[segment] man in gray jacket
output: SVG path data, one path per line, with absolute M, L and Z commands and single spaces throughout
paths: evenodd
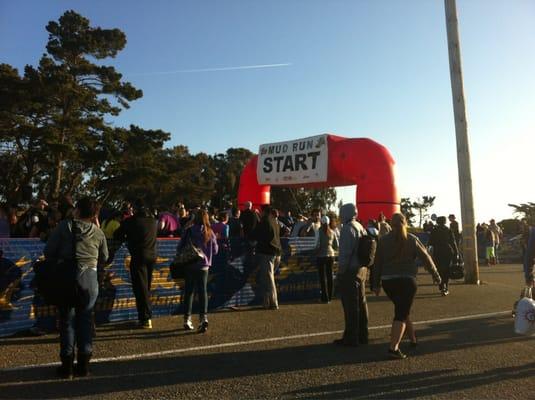
M 74 214 L 74 220 L 63 220 L 52 233 L 44 249 L 44 254 L 47 259 L 64 260 L 76 259 L 77 272 L 76 277 L 78 288 L 79 300 L 76 306 L 58 306 L 59 316 L 60 340 L 60 358 L 62 363 L 57 372 L 61 378 L 71 379 L 73 375 L 73 366 L 75 345 L 78 351 L 77 356 L 76 375 L 85 376 L 89 373 L 89 362 L 92 355 L 92 311 L 97 299 L 98 291 L 97 266 L 103 266 L 108 257 L 107 243 L 103 232 L 97 225 L 98 203 L 87 197 L 78 200 Z M 73 239 L 76 241 L 73 247 Z
M 363 236 L 367 234 L 362 225 L 356 221 L 357 210 L 354 204 L 349 203 L 344 205 L 340 208 L 340 218 L 343 225 L 341 230 L 339 244 L 338 269 L 337 280 L 344 312 L 345 326 L 343 337 L 334 341 L 336 345 L 355 346 L 368 343 L 368 312 L 365 294 L 365 285 L 367 270 L 367 266 L 362 266 L 358 258 L 358 253 L 359 239 Z

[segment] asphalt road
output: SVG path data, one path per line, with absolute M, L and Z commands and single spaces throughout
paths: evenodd
M 56 380 L 54 373 L 59 349 L 57 336 L 0 338 L 0 399 L 59 398 L 104 398 L 123 399 L 142 398 L 213 399 L 237 398 L 359 399 L 453 398 L 460 399 L 535 399 L 535 337 L 526 338 L 514 334 L 510 311 L 522 288 L 521 265 L 502 265 L 490 268 L 481 267 L 482 286 L 452 284 L 449 297 L 442 297 L 424 272 L 418 278 L 420 285 L 411 316 L 418 324 L 419 346 L 414 350 L 402 347 L 410 356 L 405 360 L 388 360 L 386 353 L 393 307 L 385 296 L 369 296 L 371 344 L 354 348 L 341 348 L 331 344 L 344 326 L 340 301 L 324 304 L 313 302 L 284 305 L 277 311 L 248 309 L 211 314 L 209 332 L 203 335 L 183 331 L 181 317 L 155 318 L 153 331 L 135 329 L 131 322 L 100 326 L 95 343 L 95 356 L 90 377 L 71 381 Z

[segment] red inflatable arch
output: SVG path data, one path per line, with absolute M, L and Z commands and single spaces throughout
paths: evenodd
M 373 140 L 365 138 L 345 138 L 333 135 L 327 135 L 328 147 L 328 177 L 327 182 L 308 184 L 289 185 L 285 184 L 280 186 L 314 188 L 357 185 L 356 202 L 360 220 L 366 222 L 371 218 L 376 219 L 381 211 L 389 219 L 393 213 L 400 211 L 400 202 L 395 179 L 395 162 L 388 149 Z M 270 185 L 262 185 L 258 183 L 257 174 L 257 164 L 258 156 L 254 156 L 248 163 L 241 174 L 238 195 L 238 203 L 241 208 L 246 201 L 252 201 L 256 208 L 270 203 Z

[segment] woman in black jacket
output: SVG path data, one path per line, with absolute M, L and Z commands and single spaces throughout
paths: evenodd
M 453 232 L 446 226 L 446 217 L 442 216 L 437 218 L 436 222 L 437 224 L 430 235 L 428 245 L 432 247 L 432 256 L 441 277 L 442 282 L 439 288 L 443 296 L 447 296 L 449 293 L 448 286 L 451 261 L 452 262 L 458 254 L 458 250 Z

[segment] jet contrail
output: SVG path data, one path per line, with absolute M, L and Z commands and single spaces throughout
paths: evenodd
M 191 69 L 187 69 L 167 71 L 154 72 L 129 74 L 131 76 L 142 76 L 165 75 L 184 73 L 205 72 L 225 71 L 253 69 L 274 68 L 291 66 L 293 63 L 280 63 L 278 64 L 271 64 L 251 65 L 239 66 L 223 67 L 209 68 Z

